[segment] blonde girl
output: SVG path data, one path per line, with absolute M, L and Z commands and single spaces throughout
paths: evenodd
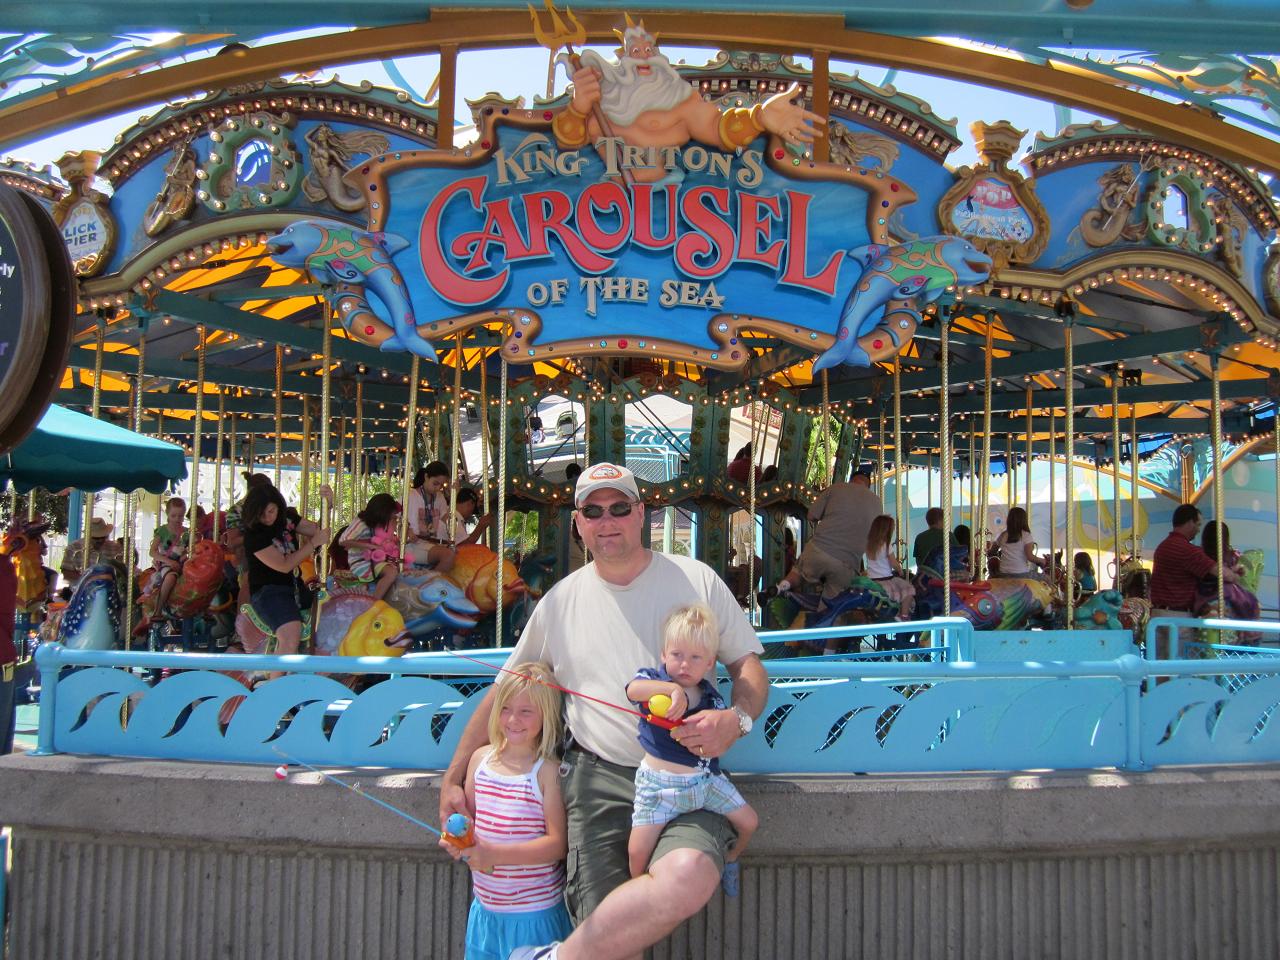
M 905 576 L 896 554 L 890 549 L 895 525 L 893 517 L 881 514 L 872 522 L 868 535 L 865 552 L 866 571 L 869 577 L 881 585 L 887 595 L 899 604 L 898 620 L 910 620 L 914 607 L 915 591 Z
M 465 956 L 470 960 L 505 960 L 517 947 L 563 940 L 573 929 L 563 901 L 567 844 L 565 811 L 560 790 L 555 752 L 561 733 L 561 693 L 552 686 L 555 678 L 546 663 L 527 662 L 508 669 L 498 680 L 488 727 L 489 743 L 476 751 L 469 762 L 465 790 L 474 825 L 475 845 L 462 852 L 442 840 L 440 845 L 458 860 L 465 853 L 473 878 L 473 898 L 466 934 Z

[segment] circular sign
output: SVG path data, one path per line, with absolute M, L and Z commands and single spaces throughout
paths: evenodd
M 73 263 L 96 264 L 109 248 L 111 239 L 109 228 L 97 206 L 89 200 L 81 200 L 70 208 L 62 222 L 61 231 L 68 251 Z
M 44 414 L 64 370 L 72 334 L 75 289 L 75 281 L 61 233 L 39 203 L 21 191 L 0 184 L 0 454 L 9 451 L 27 435 Z

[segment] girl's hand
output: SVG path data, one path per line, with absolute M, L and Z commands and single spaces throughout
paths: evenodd
M 473 872 L 492 873 L 494 868 L 497 864 L 497 852 L 493 846 L 481 840 L 477 840 L 473 845 L 459 852 L 458 859 L 464 860 Z

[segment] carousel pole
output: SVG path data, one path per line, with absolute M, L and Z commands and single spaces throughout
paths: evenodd
M 1032 390 L 1029 386 L 1026 391 L 1025 472 L 1024 482 L 1025 486 L 1025 507 L 1029 527 L 1032 519 L 1032 474 L 1033 454 L 1033 439 Z
M 448 531 L 451 543 L 457 543 L 457 496 L 460 476 L 459 463 L 462 402 L 462 369 L 464 361 L 463 344 L 463 336 L 460 330 L 456 335 L 454 358 L 454 375 L 452 408 L 450 470 L 451 480 L 450 485 Z
M 356 382 L 356 407 L 354 441 L 354 460 L 353 465 L 356 472 L 354 481 L 353 514 L 363 508 L 366 477 L 366 466 L 364 462 L 363 437 L 363 375 Z
M 1141 562 L 1141 542 L 1138 519 L 1140 506 L 1139 499 L 1139 439 L 1137 423 L 1136 403 L 1130 403 L 1130 450 L 1131 484 L 1130 496 L 1131 500 L 1131 541 L 1132 555 L 1135 561 Z M 1280 457 L 1277 461 L 1277 470 L 1280 471 Z M 1280 524 L 1277 524 L 1277 531 L 1280 538 Z
M 204 405 L 205 369 L 205 328 L 199 324 L 196 328 L 197 338 L 197 363 L 196 406 L 193 429 L 192 468 L 190 490 L 190 503 L 191 523 L 189 531 L 188 556 L 193 555 L 198 536 L 197 510 L 199 490 L 199 474 Z
M 1073 557 L 1074 487 L 1074 374 L 1073 328 L 1072 319 L 1068 316 L 1065 321 L 1065 379 L 1064 383 L 1065 415 L 1065 426 L 1066 484 L 1064 500 L 1065 515 L 1064 552 L 1063 564 L 1066 575 L 1065 600 L 1067 613 L 1066 628 L 1071 631 L 1074 626 L 1074 561 Z
M 282 480 L 282 440 L 283 418 L 283 346 L 277 343 L 275 350 L 275 444 L 274 452 L 275 458 L 274 486 L 279 490 Z
M 102 317 L 97 317 L 95 331 L 96 343 L 91 413 L 93 419 L 98 420 L 100 415 L 101 393 L 105 332 L 105 325 Z M 84 518 L 84 528 L 82 540 L 81 573 L 87 572 L 92 542 L 91 529 L 93 517 L 94 493 L 90 490 L 85 497 Z
M 218 420 L 216 446 L 214 487 L 213 496 L 213 513 L 212 538 L 215 542 L 219 540 L 221 532 L 220 515 L 222 499 L 223 446 L 225 439 L 225 392 L 223 387 L 219 384 L 218 395 Z
M 409 495 L 412 489 L 412 482 L 414 471 L 414 457 L 418 411 L 418 402 L 420 357 L 414 353 L 411 361 L 408 415 L 406 425 L 406 442 L 400 503 L 407 504 Z M 402 546 L 407 544 L 408 518 L 406 509 L 400 512 L 399 541 Z
M 1280 401 L 1273 401 L 1273 414 L 1275 477 L 1276 501 L 1276 515 L 1273 521 L 1276 527 L 1277 545 L 1277 561 L 1280 565 Z M 1280 596 L 1280 569 L 1277 570 L 1278 596 Z M 1135 457 L 1135 481 L 1134 488 L 1137 488 L 1136 480 L 1137 470 Z M 1136 539 L 1137 524 L 1135 512 L 1134 530 Z
M 974 533 L 977 542 L 976 575 L 977 580 L 987 580 L 988 564 L 986 544 L 990 494 L 990 471 L 992 452 L 991 428 L 993 328 L 990 315 L 986 319 L 986 341 L 984 355 L 984 368 L 982 477 L 980 483 L 980 494 L 979 515 Z
M 481 347 L 479 365 L 480 372 L 481 446 L 481 484 L 483 513 L 488 515 L 490 511 L 490 486 L 489 482 L 490 448 L 491 439 L 490 435 L 488 410 L 489 402 L 487 383 L 487 358 L 484 353 L 485 348 Z M 574 460 L 577 461 L 577 439 L 576 431 L 573 438 L 574 448 Z
M 940 352 L 941 382 L 940 405 L 940 497 L 944 518 L 943 582 L 943 615 L 951 616 L 951 585 L 952 577 L 950 539 L 952 527 L 951 486 L 953 467 L 952 441 L 950 425 L 949 331 L 950 311 L 944 308 L 940 313 Z
M 347 516 L 346 506 L 348 490 L 346 463 L 346 443 L 347 419 L 344 414 L 339 420 L 339 433 L 335 475 L 335 502 L 340 519 Z
M 893 370 L 894 463 L 895 471 L 895 529 L 899 547 L 896 551 L 900 564 L 905 562 L 906 544 L 906 536 L 904 506 L 904 486 L 901 391 L 900 373 L 901 367 L 900 356 L 895 356 Z
M 237 458 L 237 428 L 238 414 L 233 411 L 230 421 L 230 437 L 229 441 L 230 459 L 230 474 L 228 480 L 228 502 L 233 505 L 236 501 L 235 490 Z
M 254 472 L 255 460 L 255 440 L 256 436 L 255 431 L 251 430 L 247 435 L 246 444 L 245 472 L 251 474 Z
M 126 528 L 128 539 L 125 556 L 126 580 L 125 614 L 125 650 L 131 649 L 132 643 L 134 600 L 136 585 L 136 565 L 133 561 L 133 552 L 136 539 L 136 518 L 134 510 L 135 500 L 131 491 L 126 502 Z M 142 394 L 143 390 L 146 347 L 146 321 L 141 321 L 139 325 L 138 358 L 137 369 L 134 381 L 133 401 L 129 419 L 132 427 L 136 431 L 140 429 L 142 420 Z M 34 504 L 34 490 L 30 495 Z
M 504 355 L 501 362 L 500 400 L 499 449 L 497 501 L 497 550 L 495 647 L 503 646 L 503 601 L 504 585 L 507 465 L 508 403 L 508 361 Z
M 757 520 L 756 506 L 757 490 L 756 477 L 757 473 L 756 458 L 764 444 L 766 428 L 762 426 L 759 444 L 754 446 L 748 473 L 749 538 L 746 545 L 748 582 L 747 586 L 748 614 L 751 623 L 755 625 L 757 621 L 756 612 L 755 559 L 755 540 Z M 767 425 L 770 414 L 765 407 L 764 423 Z M 823 413 L 825 423 L 827 418 L 825 407 Z
M 831 455 L 830 436 L 829 389 L 828 371 L 825 369 L 821 371 L 822 399 L 822 428 L 821 433 L 823 448 L 823 462 L 825 469 L 825 480 L 824 487 L 830 487 L 834 473 L 834 463 Z
M 1113 509 L 1114 561 L 1116 572 L 1113 585 L 1119 587 L 1122 542 L 1121 537 L 1121 504 L 1120 481 L 1121 440 L 1119 410 L 1119 368 L 1112 370 L 1112 437 L 1113 459 Z
M 312 425 L 309 399 L 305 394 L 302 398 L 302 446 L 300 468 L 300 513 L 305 518 L 309 518 L 312 445 Z
M 877 491 L 882 503 L 885 495 L 885 471 L 886 467 L 885 454 L 885 413 L 882 405 L 878 415 L 877 473 Z
M 1217 571 L 1217 590 L 1218 616 L 1226 616 L 1224 577 L 1224 565 L 1226 561 L 1223 550 L 1225 513 L 1225 496 L 1222 483 L 1222 413 L 1220 379 L 1221 368 L 1219 352 L 1212 350 L 1210 356 L 1212 395 L 1211 424 L 1211 442 L 1213 450 L 1213 473 Z
M 328 301 L 326 296 L 322 301 L 321 314 L 324 327 L 322 334 L 322 366 L 321 403 L 319 433 L 320 447 L 321 485 L 325 484 L 328 479 L 331 434 L 330 430 L 332 397 L 332 317 L 329 312 Z M 327 582 L 330 538 L 326 536 L 321 545 L 319 563 L 317 571 L 322 590 Z M 327 531 L 331 523 L 332 498 L 327 498 L 320 494 L 319 499 L 319 526 Z
M 157 499 L 156 516 L 156 526 L 158 527 L 163 524 L 164 507 L 163 509 L 164 497 L 160 495 Z M 164 416 L 163 411 L 159 411 L 157 415 L 157 427 L 156 436 L 163 439 L 164 427 Z
M 1050 497 L 1049 506 L 1049 550 L 1050 570 L 1056 577 L 1056 469 L 1055 458 L 1056 436 L 1056 408 L 1051 407 L 1049 413 L 1048 461 L 1049 465 L 1049 493 Z
M 976 515 L 977 489 L 977 451 L 974 418 L 970 415 L 969 422 L 969 504 L 970 550 L 970 570 L 976 573 L 977 569 L 977 553 L 981 551 L 982 546 L 978 540 L 979 532 Z M 963 498 L 963 483 L 962 485 L 962 500 Z

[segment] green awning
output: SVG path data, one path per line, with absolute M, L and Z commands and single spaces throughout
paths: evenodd
M 54 491 L 70 488 L 94 492 L 109 488 L 129 491 L 141 488 L 153 493 L 163 492 L 169 482 L 185 478 L 188 471 L 185 451 L 177 445 L 135 433 L 119 426 L 52 404 L 31 434 L 13 450 L 0 456 L 0 490 L 12 483 L 21 494 L 36 488 Z

